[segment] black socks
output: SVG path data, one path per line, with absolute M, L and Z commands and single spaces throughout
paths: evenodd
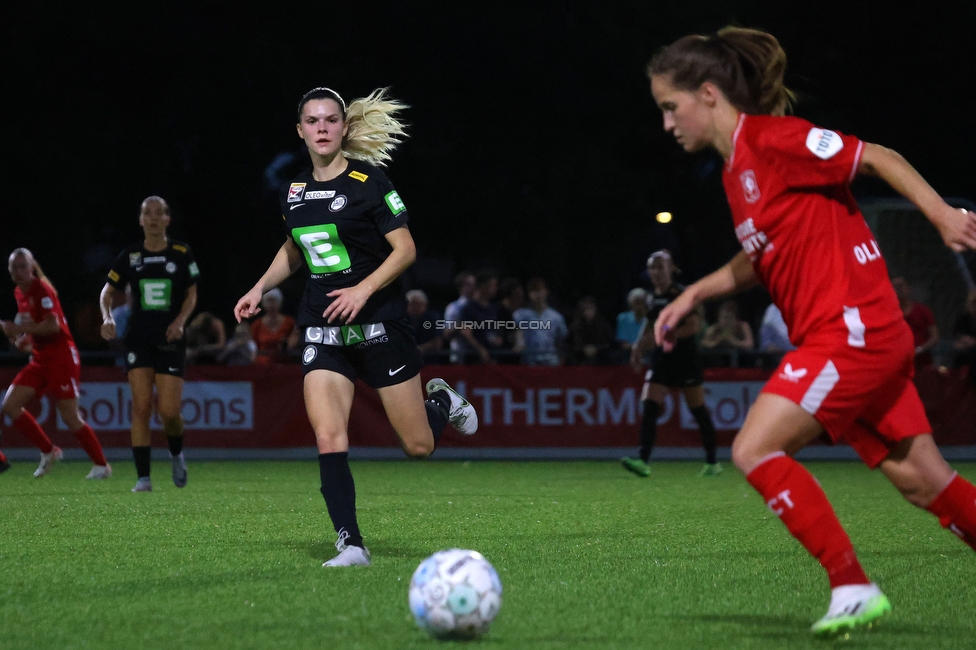
M 140 446 L 138 447 L 132 447 L 133 456 L 137 472 L 138 478 L 146 478 L 150 477 L 151 458 L 151 446 Z
M 649 460 L 656 440 L 657 428 L 657 419 L 660 413 L 661 406 L 653 400 L 643 400 L 643 412 L 640 429 L 640 457 L 646 464 Z
M 424 403 L 426 408 L 429 425 L 433 434 L 435 445 L 437 445 L 447 423 L 450 409 L 450 399 L 446 392 L 442 389 L 431 392 Z
M 717 463 L 716 450 L 717 445 L 716 436 L 716 432 L 708 409 L 704 404 L 696 408 L 690 410 L 698 425 L 701 435 L 702 445 L 706 453 L 706 461 L 709 465 Z
M 172 456 L 178 456 L 182 451 L 184 438 L 183 434 L 178 436 L 167 436 L 168 447 L 170 452 Z
M 321 485 L 321 492 L 325 500 L 329 514 L 338 535 L 344 530 L 347 535 L 345 545 L 364 547 L 356 515 L 356 504 L 355 487 L 348 461 L 348 452 L 319 454 Z

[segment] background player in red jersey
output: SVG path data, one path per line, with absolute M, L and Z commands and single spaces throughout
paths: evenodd
M 41 461 L 33 476 L 40 477 L 48 473 L 54 463 L 62 457 L 62 450 L 54 445 L 25 407 L 35 395 L 48 394 L 54 401 L 61 418 L 78 439 L 94 464 L 86 479 L 108 479 L 113 472 L 92 429 L 82 419 L 78 409 L 80 359 L 60 306 L 56 290 L 43 273 L 28 248 L 19 248 L 10 253 L 8 269 L 16 287 L 14 291 L 19 311 L 14 322 L 0 320 L 4 333 L 22 350 L 30 350 L 32 354 L 29 364 L 17 374 L 3 399 L 2 411 L 19 431 L 41 450 Z M 0 472 L 10 466 L 0 452 Z
M 811 628 L 815 634 L 829 634 L 869 624 L 890 610 L 888 599 L 865 575 L 849 539 L 817 481 L 790 456 L 825 431 L 835 441 L 848 442 L 871 468 L 878 467 L 909 501 L 937 516 L 943 525 L 976 549 L 976 488 L 955 473 L 940 455 L 912 380 L 914 348 L 879 249 L 850 192 L 849 183 L 857 173 L 878 176 L 919 207 L 954 251 L 976 247 L 976 215 L 949 206 L 901 156 L 886 148 L 817 127 L 801 119 L 783 116 L 793 94 L 782 84 L 787 59 L 776 38 L 764 32 L 729 26 L 710 36 L 688 35 L 662 50 L 648 65 L 652 94 L 664 117 L 664 127 L 688 153 L 714 147 L 725 159 L 723 182 L 743 251 L 717 271 L 696 282 L 662 311 L 655 324 L 655 339 L 666 348 L 674 345 L 674 332 L 683 317 L 703 301 L 743 290 L 761 282 L 781 309 L 796 350 L 788 353 L 753 405 L 732 446 L 733 461 L 796 538 L 826 568 L 833 593 L 827 614 Z

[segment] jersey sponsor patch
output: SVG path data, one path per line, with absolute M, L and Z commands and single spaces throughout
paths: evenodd
M 746 202 L 751 204 L 757 202 L 761 197 L 761 195 L 756 177 L 754 171 L 750 169 L 740 173 L 740 182 L 742 186 Z
M 50 297 L 44 296 L 41 300 L 41 304 L 42 308 L 49 310 L 53 308 L 53 302 Z
M 396 215 L 405 210 L 405 205 L 395 190 L 388 193 L 384 198 L 393 215 Z
M 195 278 L 199 276 L 199 271 L 198 266 L 196 262 L 189 263 L 188 269 L 190 276 Z
M 176 244 L 175 243 L 172 247 L 174 251 L 175 250 L 180 252 L 185 253 L 187 252 L 187 248 L 184 246 Z
M 339 238 L 336 226 L 331 223 L 292 229 L 292 235 L 295 241 L 299 243 L 304 254 L 310 272 L 314 274 L 326 274 L 345 270 L 351 266 L 351 260 L 345 245 Z
M 287 198 L 287 202 L 290 203 L 301 201 L 307 183 L 292 183 L 289 188 Z
M 831 158 L 843 149 L 843 142 L 841 137 L 835 132 L 828 130 L 816 128 L 812 128 L 809 132 L 806 141 L 806 145 L 809 150 L 820 159 L 826 160 Z
M 120 278 L 120 276 L 114 270 L 110 270 L 108 274 L 108 277 L 110 281 L 114 282 L 118 282 Z
M 168 279 L 141 279 L 139 282 L 139 292 L 142 309 L 147 311 L 158 310 L 168 310 L 171 304 L 172 282 Z
M 336 193 L 334 190 L 329 190 L 327 191 L 310 191 L 305 193 L 305 200 L 309 200 L 324 199 L 333 198 Z
M 152 256 L 144 258 L 144 264 L 161 263 L 166 262 L 167 259 L 165 255 L 161 256 Z
M 332 202 L 329 206 L 329 210 L 333 212 L 337 212 L 343 209 L 347 203 L 347 198 L 343 195 L 338 195 Z
M 130 266 L 138 268 L 138 267 L 142 266 L 142 257 L 141 252 L 133 252 L 135 253 L 130 253 L 129 258 Z
M 348 176 L 361 182 L 365 182 L 369 176 L 358 171 L 352 171 Z
M 304 350 L 302 356 L 302 360 L 304 365 L 308 365 L 316 358 L 317 354 L 317 350 L 314 345 L 308 345 Z

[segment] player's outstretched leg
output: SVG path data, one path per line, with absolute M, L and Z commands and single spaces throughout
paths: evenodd
M 464 435 L 471 435 L 476 432 L 479 424 L 477 413 L 471 404 L 442 379 L 433 377 L 425 386 L 429 401 L 438 398 L 438 391 L 443 391 L 449 401 L 448 420 L 455 429 Z

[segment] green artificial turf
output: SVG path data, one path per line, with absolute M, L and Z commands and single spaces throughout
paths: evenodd
M 851 535 L 869 575 L 881 585 L 894 605 L 893 615 L 878 629 L 840 641 L 815 641 L 807 628 L 824 613 L 830 596 L 825 575 L 731 466 L 718 478 L 697 478 L 697 463 L 655 463 L 650 479 L 637 478 L 612 462 L 353 462 L 362 530 L 375 562 L 370 568 L 324 569 L 320 564 L 334 555 L 334 536 L 319 489 L 315 462 L 190 462 L 190 485 L 178 490 L 169 480 L 168 463 L 154 463 L 154 493 L 131 494 L 135 478 L 131 464 L 120 462 L 108 482 L 84 481 L 89 464 L 61 462 L 48 477 L 33 479 L 33 463 L 18 463 L 0 479 L 0 648 L 97 648 L 102 649 L 221 648 L 430 648 L 456 644 L 430 640 L 414 624 L 407 605 L 408 583 L 415 567 L 433 551 L 459 546 L 481 551 L 497 569 L 505 588 L 501 611 L 488 636 L 471 644 L 482 648 L 976 648 L 976 555 L 926 513 L 907 505 L 882 476 L 856 463 L 810 463 Z M 956 464 L 962 475 L 976 480 L 976 464 Z

